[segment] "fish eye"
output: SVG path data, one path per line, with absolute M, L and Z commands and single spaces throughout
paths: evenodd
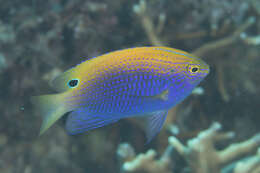
M 73 79 L 68 81 L 68 85 L 70 88 L 74 88 L 78 86 L 79 82 L 79 80 L 77 79 Z
M 188 71 L 192 74 L 197 74 L 195 73 L 199 72 L 199 66 L 197 65 L 192 64 L 188 66 Z
M 194 67 L 191 69 L 193 73 L 198 71 L 198 68 L 196 67 Z

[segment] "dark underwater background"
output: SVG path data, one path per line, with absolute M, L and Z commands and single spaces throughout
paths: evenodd
M 260 145 L 260 86 L 260 0 L 254 0 L 21 0 L 0 0 L 0 136 L 0 173 L 126 173 L 130 172 L 143 173 L 260 173 L 260 153 L 258 149 Z M 38 136 L 41 123 L 39 111 L 35 110 L 30 102 L 30 96 L 56 92 L 47 83 L 56 76 L 87 59 L 115 50 L 132 47 L 145 46 L 162 46 L 162 45 L 184 50 L 197 55 L 209 64 L 211 69 L 210 73 L 195 92 L 181 103 L 170 111 L 165 124 L 159 135 L 147 145 L 143 128 L 137 120 L 122 120 L 117 123 L 78 135 L 71 136 L 66 133 L 65 128 L 66 115 L 60 120 L 42 136 Z

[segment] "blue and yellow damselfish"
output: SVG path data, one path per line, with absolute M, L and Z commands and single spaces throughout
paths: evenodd
M 43 121 L 40 134 L 44 133 L 50 126 L 66 113 L 70 112 L 66 124 L 66 129 L 69 134 L 76 134 L 103 126 L 117 121 L 123 118 L 134 117 L 144 117 L 147 121 L 147 137 L 149 141 L 159 132 L 167 115 L 167 111 L 188 96 L 191 92 L 209 72 L 209 66 L 204 62 L 198 58 L 184 51 L 166 47 L 138 47 L 111 52 L 86 61 L 67 71 L 52 81 L 51 84 L 59 93 L 50 95 L 36 96 L 32 98 L 32 102 L 38 105 L 43 117 Z

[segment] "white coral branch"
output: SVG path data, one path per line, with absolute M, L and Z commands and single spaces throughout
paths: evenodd
M 250 159 L 243 160 L 238 162 L 235 167 L 234 169 L 234 173 L 259 173 L 260 171 L 260 151 L 258 148 L 258 152 L 257 155 L 254 156 L 249 158 Z
M 146 5 L 147 7 L 147 5 L 145 0 L 141 0 L 138 2 L 140 3 L 133 6 L 133 12 L 138 16 L 145 31 L 151 43 L 155 46 L 163 46 L 163 44 L 159 38 L 159 37 L 157 34 L 161 32 L 163 28 L 165 21 L 166 17 L 165 14 L 160 14 L 158 17 L 159 23 L 157 27 L 157 29 L 154 25 L 153 21 L 147 13 Z
M 146 152 L 147 153 L 141 154 L 139 154 L 136 158 L 131 161 L 127 162 L 124 163 L 122 167 L 124 173 L 125 172 L 144 171 L 151 173 L 170 173 L 169 166 L 170 161 L 169 160 L 164 158 L 157 160 L 156 159 L 156 151 L 155 151 L 151 149 Z
M 260 146 L 260 135 L 257 135 L 246 141 L 240 143 L 234 144 L 227 148 L 219 152 L 215 147 L 216 142 L 226 140 L 224 139 L 229 139 L 234 137 L 234 133 L 230 132 L 224 133 L 219 132 L 222 126 L 218 123 L 214 123 L 210 128 L 206 130 L 199 133 L 197 137 L 192 139 L 188 141 L 186 146 L 180 143 L 177 138 L 173 137 L 174 136 L 169 137 L 169 142 L 187 161 L 191 169 L 195 173 L 219 173 L 224 165 L 228 164 L 232 160 L 238 159 L 242 156 L 254 150 Z

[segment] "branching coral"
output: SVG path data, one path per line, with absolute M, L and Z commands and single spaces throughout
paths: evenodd
M 190 167 L 193 172 L 198 173 L 217 173 L 221 171 L 222 166 L 228 164 L 231 160 L 237 159 L 246 154 L 251 152 L 260 146 L 260 134 L 257 135 L 246 141 L 239 143 L 233 144 L 225 149 L 220 151 L 215 148 L 215 144 L 224 140 L 229 139 L 234 137 L 234 133 L 230 132 L 226 133 L 220 133 L 221 125 L 218 123 L 214 123 L 209 129 L 202 132 L 195 138 L 188 141 L 186 146 L 180 143 L 177 138 L 173 137 L 173 136 L 169 138 L 169 143 L 174 146 L 179 153 L 186 159 Z
M 198 56 L 202 56 L 210 52 L 215 50 L 215 51 L 220 49 L 218 48 L 224 48 L 222 47 L 228 46 L 234 43 L 241 38 L 242 37 L 240 37 L 243 32 L 255 23 L 255 18 L 253 17 L 251 17 L 242 24 L 238 29 L 233 32 L 233 34 L 225 38 L 223 38 L 219 40 L 208 43 L 207 43 L 204 45 L 203 45 L 197 49 L 193 51 L 193 55 L 194 54 Z
M 258 151 L 256 155 L 254 156 L 248 157 L 242 160 L 240 160 L 224 168 L 221 172 L 222 173 L 259 173 L 260 171 L 260 152 L 258 148 Z
M 120 145 L 117 152 L 119 157 L 122 162 L 122 166 L 121 171 L 124 172 L 129 172 L 144 171 L 150 173 L 159 173 L 157 172 L 164 173 L 170 173 L 170 167 L 171 161 L 169 153 L 172 148 L 173 147 L 169 147 L 165 152 L 164 155 L 157 160 L 156 158 L 157 154 L 155 150 L 149 149 L 146 153 L 137 155 L 134 152 L 134 150 L 131 145 L 127 144 L 120 144 Z
M 166 173 L 171 172 L 171 165 L 175 165 L 172 157 L 174 157 L 173 153 L 174 149 L 178 151 L 181 155 L 187 162 L 190 170 L 194 173 L 218 173 L 222 170 L 223 173 L 227 173 L 229 169 L 222 169 L 231 162 L 238 159 L 248 154 L 257 149 L 260 145 L 260 133 L 247 140 L 243 142 L 233 144 L 222 150 L 218 150 L 215 145 L 227 139 L 230 139 L 234 137 L 234 132 L 220 132 L 222 126 L 218 123 L 214 123 L 210 128 L 199 133 L 198 136 L 192 139 L 188 140 L 186 146 L 181 143 L 177 138 L 173 136 L 169 137 L 169 145 L 162 156 L 157 160 L 156 157 L 156 152 L 153 150 L 149 150 L 144 154 L 140 154 L 135 157 L 135 154 L 130 157 L 126 154 L 128 150 L 124 150 L 124 158 L 126 158 L 122 165 L 122 172 L 131 172 L 144 171 L 149 173 L 153 173 L 157 172 Z M 256 170 L 259 170 L 259 163 L 260 159 L 259 154 L 248 159 L 237 162 L 233 165 L 235 173 L 255 173 Z M 133 148 L 128 145 L 129 151 L 133 151 Z M 122 144 L 118 150 L 118 151 L 122 151 Z
M 257 155 L 253 156 L 249 158 L 238 162 L 235 166 L 233 170 L 234 170 L 234 173 L 259 173 L 260 171 L 260 152 L 259 149 Z M 225 173 L 224 170 L 223 173 Z
M 229 36 L 213 42 L 207 43 L 201 46 L 197 49 L 192 52 L 194 54 L 198 56 L 202 56 L 210 52 L 229 45 L 233 43 L 239 39 L 241 35 L 244 31 L 255 23 L 255 19 L 256 18 L 252 17 L 247 20 L 236 30 Z M 145 0 L 140 0 L 138 5 L 137 3 L 133 8 L 134 13 L 138 16 L 145 31 L 152 45 L 158 46 L 162 46 L 163 42 L 161 41 L 160 37 L 156 31 L 156 27 L 153 22 L 152 18 L 147 14 L 147 4 Z M 164 17 L 158 17 L 159 21 L 158 24 L 160 27 L 158 28 L 162 28 L 163 23 L 165 22 L 166 17 L 164 14 L 160 14 Z
M 165 15 L 163 14 L 162 13 L 159 17 L 159 23 L 157 28 L 156 30 L 153 22 L 149 15 L 147 15 L 146 8 L 146 1 L 144 0 L 140 0 L 139 4 L 136 4 L 133 8 L 134 13 L 136 13 L 140 19 L 141 21 L 142 27 L 144 28 L 145 32 L 147 35 L 151 43 L 156 46 L 162 46 L 163 44 L 162 42 L 157 35 L 162 29 L 165 21 Z

